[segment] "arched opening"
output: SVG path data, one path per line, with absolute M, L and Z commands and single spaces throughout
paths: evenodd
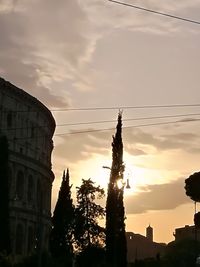
M 12 112 L 8 113 L 7 118 L 7 126 L 8 128 L 12 127 L 12 113 L 10 113 Z
M 12 169 L 9 165 L 8 174 L 8 181 L 9 189 L 11 187 L 12 183 Z
M 43 201 L 42 190 L 40 181 L 38 179 L 37 186 L 37 204 L 39 212 L 41 213 L 43 208 Z
M 34 247 L 35 244 L 33 243 L 35 243 L 34 240 L 35 242 L 34 237 L 34 233 L 33 228 L 34 227 L 30 226 L 28 228 L 28 252 L 29 254 L 33 251 Z
M 24 196 L 24 175 L 22 171 L 18 171 L 17 175 L 16 184 L 16 195 L 17 199 L 22 200 Z
M 29 175 L 28 180 L 28 184 L 27 195 L 27 199 L 28 203 L 33 203 L 34 189 L 34 183 L 32 175 Z
M 24 231 L 23 226 L 22 224 L 18 224 L 16 230 L 16 238 L 15 251 L 17 255 L 21 255 L 23 254 L 23 250 L 24 236 Z

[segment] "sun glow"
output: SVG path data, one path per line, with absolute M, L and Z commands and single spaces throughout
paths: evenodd
M 145 168 L 145 160 L 141 158 L 142 159 L 137 160 L 128 154 L 126 152 L 124 159 L 125 166 L 125 170 L 123 174 L 124 192 L 124 196 L 134 195 L 144 191 L 147 185 L 156 184 L 160 184 L 165 183 L 169 181 L 169 177 L 173 179 L 173 177 L 177 177 L 177 174 L 171 172 L 163 169 Z M 99 185 L 105 189 L 105 194 L 107 191 L 110 175 L 110 168 L 113 161 L 108 161 L 108 156 L 101 155 L 97 154 L 93 154 L 90 158 L 79 161 L 77 167 L 77 164 L 71 165 L 70 172 L 71 183 L 73 184 L 73 188 L 75 191 L 76 186 L 80 186 L 82 179 L 87 179 L 91 178 L 95 183 L 97 185 Z M 130 189 L 127 188 L 127 179 L 129 181 Z M 103 166 L 107 166 L 109 168 L 103 168 Z M 122 185 L 119 184 L 119 187 L 122 187 Z M 118 183 L 122 183 L 121 181 Z
M 120 190 L 121 189 L 125 186 L 125 183 L 122 179 L 118 179 L 117 182 L 117 186 Z

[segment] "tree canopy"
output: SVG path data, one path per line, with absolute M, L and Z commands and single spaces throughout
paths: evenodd
M 185 180 L 185 185 L 186 195 L 189 196 L 192 200 L 196 202 L 200 202 L 200 172 L 195 172 L 195 173 L 189 176 L 190 177 Z
M 102 247 L 104 244 L 104 240 L 105 236 L 104 229 L 98 224 L 98 220 L 104 217 L 105 213 L 104 208 L 100 205 L 95 203 L 95 200 L 103 198 L 104 194 L 104 189 L 100 188 L 100 186 L 95 186 L 93 181 L 90 179 L 86 180 L 82 179 L 82 185 L 79 187 L 77 187 L 77 205 L 75 214 L 75 237 L 78 250 L 81 251 L 88 249 L 88 247 Z

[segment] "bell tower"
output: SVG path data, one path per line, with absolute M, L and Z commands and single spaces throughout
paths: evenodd
M 153 242 L 153 229 L 150 225 L 149 223 L 149 225 L 146 229 L 146 238 Z

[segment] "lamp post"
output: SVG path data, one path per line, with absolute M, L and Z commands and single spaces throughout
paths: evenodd
M 120 187 L 124 187 L 126 185 L 125 189 L 126 188 L 127 189 L 131 189 L 129 178 L 128 179 L 127 177 L 126 182 L 122 180 L 121 183 L 122 186 Z M 111 167 L 107 166 L 102 166 L 102 168 L 107 169 L 109 169 L 111 172 Z M 119 187 L 119 184 L 118 185 Z

